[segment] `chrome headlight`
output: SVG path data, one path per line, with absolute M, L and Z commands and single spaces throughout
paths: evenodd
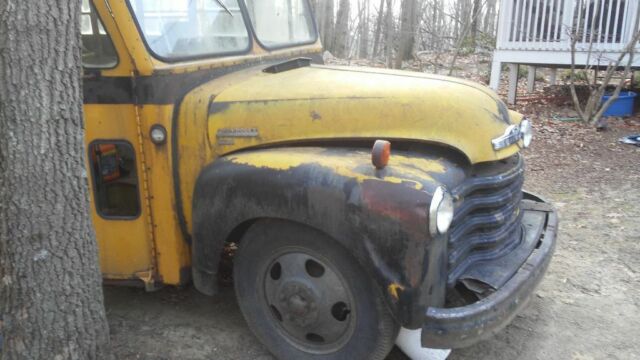
M 430 214 L 429 225 L 429 230 L 432 236 L 435 236 L 440 234 L 444 234 L 448 231 L 453 220 L 454 210 L 453 198 L 444 187 L 440 186 L 435 191 L 430 205 L 429 216 Z
M 532 125 L 530 120 L 526 119 L 525 119 L 521 121 L 520 126 L 520 132 L 523 143 L 523 147 L 525 148 L 529 147 L 532 141 L 533 135 L 533 130 Z

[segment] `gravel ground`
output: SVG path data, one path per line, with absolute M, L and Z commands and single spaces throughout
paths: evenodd
M 526 152 L 528 170 L 526 188 L 548 198 L 559 208 L 561 219 L 557 250 L 549 271 L 528 307 L 504 330 L 494 338 L 466 349 L 453 351 L 449 359 L 640 359 L 640 147 L 618 144 L 617 139 L 625 134 L 640 133 L 640 121 L 613 121 L 608 132 L 598 132 L 582 125 L 549 121 L 552 115 L 544 104 L 532 107 L 525 104 L 525 111 L 532 116 L 536 125 L 537 135 L 533 148 Z M 237 306 L 232 288 L 224 288 L 222 294 L 215 298 L 207 298 L 191 288 L 181 289 L 169 288 L 153 293 L 145 293 L 140 289 L 105 287 L 107 312 L 112 334 L 113 345 L 118 359 L 273 359 L 248 329 Z M 388 359 L 406 359 L 396 348 Z

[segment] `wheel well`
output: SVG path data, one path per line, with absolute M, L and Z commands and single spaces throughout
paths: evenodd
M 340 242 L 335 239 L 329 234 L 322 230 L 305 223 L 285 218 L 263 217 L 246 220 L 235 226 L 229 233 L 225 240 L 224 244 L 226 245 L 232 243 L 239 244 L 244 236 L 251 226 L 260 221 L 275 221 L 283 223 L 286 225 L 292 225 L 301 226 L 313 231 L 319 232 L 331 239 L 340 245 Z
M 255 218 L 253 219 L 247 220 L 241 223 L 234 227 L 226 238 L 224 242 L 225 246 L 231 243 L 239 243 L 244 236 L 244 235 L 251 226 L 258 221 L 268 218 Z
M 259 218 L 255 218 L 244 221 L 234 227 L 226 238 L 223 245 L 226 249 L 231 244 L 240 244 L 247 231 L 255 224 L 262 221 L 273 221 L 281 223 L 281 225 L 286 225 L 300 226 L 316 232 L 320 233 L 333 241 L 339 246 L 344 247 L 344 244 L 342 244 L 329 234 L 322 230 L 304 223 L 284 218 L 263 217 Z M 219 269 L 219 273 L 224 274 L 228 274 L 230 269 L 223 269 L 223 267 L 228 267 L 233 265 L 233 253 L 230 257 L 228 251 L 222 251 L 220 256 Z
M 333 236 L 325 231 L 305 223 L 286 218 L 268 217 L 260 217 L 243 221 L 234 228 L 229 234 L 225 240 L 223 247 L 226 248 L 233 243 L 237 245 L 241 243 L 244 236 L 249 229 L 258 222 L 267 221 L 277 222 L 281 226 L 298 226 L 320 234 L 329 239 L 337 246 L 348 252 L 367 274 L 373 276 L 367 263 L 365 263 L 350 249 L 348 244 L 337 239 Z M 232 270 L 235 250 L 230 252 L 221 250 L 219 266 L 219 274 L 228 274 Z M 383 293 L 385 289 L 379 288 Z M 225 270 L 221 267 L 227 267 Z
M 243 221 L 234 227 L 226 238 L 222 246 L 219 257 L 217 272 L 217 282 L 228 285 L 233 284 L 233 270 L 235 259 L 235 254 L 237 250 L 237 246 L 241 243 L 243 238 L 248 230 L 255 224 L 262 221 L 276 221 L 282 226 L 292 225 L 293 226 L 299 226 L 320 233 L 330 239 L 339 246 L 344 247 L 341 243 L 325 232 L 310 225 L 289 219 L 283 218 L 262 217 L 260 218 L 255 218 Z

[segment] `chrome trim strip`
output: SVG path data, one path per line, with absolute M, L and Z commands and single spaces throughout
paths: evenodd
M 520 129 L 517 125 L 510 125 L 505 131 L 505 133 L 501 136 L 492 140 L 493 149 L 497 151 L 505 148 L 513 144 L 518 142 L 522 137 Z

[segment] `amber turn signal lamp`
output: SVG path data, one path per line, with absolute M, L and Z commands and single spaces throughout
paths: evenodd
M 378 169 L 382 169 L 382 168 L 386 167 L 389 161 L 391 149 L 391 144 L 389 141 L 381 140 L 376 140 L 373 146 L 372 151 L 372 162 L 374 166 Z

